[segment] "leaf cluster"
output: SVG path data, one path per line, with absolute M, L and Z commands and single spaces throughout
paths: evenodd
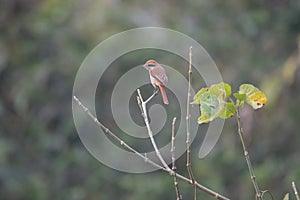
M 243 107 L 245 103 L 249 104 L 253 109 L 257 109 L 262 107 L 268 101 L 266 95 L 256 87 L 250 84 L 243 84 L 239 86 L 239 91 L 233 94 L 235 101 L 231 98 L 232 90 L 229 84 L 222 82 L 220 83 L 211 85 L 210 87 L 202 88 L 195 94 L 193 104 L 199 104 L 200 108 L 201 114 L 198 119 L 198 123 L 200 124 L 204 123 L 208 123 L 212 121 L 217 118 L 227 119 L 231 117 L 236 114 L 238 108 Z

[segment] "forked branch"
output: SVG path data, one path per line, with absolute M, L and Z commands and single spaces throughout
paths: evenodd
M 144 119 L 147 129 L 148 134 L 150 138 L 151 142 L 157 156 L 163 165 L 166 170 L 170 172 L 172 171 L 166 163 L 159 151 L 156 144 L 155 139 L 154 141 L 152 130 L 151 130 L 148 118 L 146 107 L 147 103 L 155 96 L 155 93 L 151 96 L 145 101 L 143 99 L 141 93 L 139 89 L 137 89 L 138 95 L 138 103 L 141 109 L 142 115 Z
M 172 169 L 171 171 L 164 167 L 154 162 L 146 156 L 140 153 L 121 139 L 100 122 L 98 120 L 88 109 L 88 108 L 83 105 L 79 99 L 75 96 L 73 96 L 73 98 L 76 102 L 91 119 L 95 122 L 97 126 L 103 129 L 105 134 L 110 137 L 114 140 L 118 142 L 124 149 L 129 151 L 135 154 L 146 162 L 155 167 L 162 170 L 163 171 L 168 172 L 169 175 L 176 175 L 177 178 L 180 179 L 185 182 L 191 184 L 192 182 L 190 179 L 183 176 L 177 173 L 175 173 Z M 194 182 L 194 186 L 199 189 L 210 195 L 216 199 L 223 200 L 230 200 L 229 198 L 225 197 L 214 191 L 196 182 Z

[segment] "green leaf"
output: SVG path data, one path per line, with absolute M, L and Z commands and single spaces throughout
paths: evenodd
M 246 99 L 246 95 L 244 94 L 234 93 L 233 95 L 237 100 L 241 101 L 245 101 Z
M 209 91 L 219 97 L 221 94 L 223 97 L 223 99 L 228 98 L 230 97 L 231 93 L 231 86 L 229 84 L 222 82 L 221 83 L 212 85 L 210 86 Z
M 244 106 L 244 103 L 246 99 L 246 95 L 244 94 L 234 93 L 233 95 L 236 99 L 236 105 L 241 108 Z
M 220 113 L 219 117 L 225 119 L 232 117 L 235 113 L 236 115 L 236 109 L 235 105 L 231 102 L 226 102 L 225 106 L 223 108 Z
M 213 94 L 208 91 L 200 95 L 199 97 L 200 103 L 201 101 L 200 108 L 201 114 L 199 118 L 198 119 L 198 124 L 207 123 L 213 120 L 219 116 L 220 115 L 225 103 L 222 99 L 218 98 L 215 94 Z
M 231 93 L 231 88 L 229 84 L 222 82 L 221 83 L 212 85 L 208 88 L 203 88 L 198 91 L 195 95 L 194 98 L 194 102 L 191 104 L 200 104 L 200 108 L 201 114 L 198 119 L 198 123 L 200 124 L 204 123 L 208 123 L 216 118 L 220 117 L 225 119 L 231 117 L 236 112 L 233 103 L 226 103 L 226 99 L 230 97 Z
M 194 102 L 193 100 L 192 104 L 200 104 L 201 103 L 200 98 L 200 96 L 204 93 L 208 91 L 208 88 L 201 88 L 194 96 Z
M 267 98 L 264 93 L 254 86 L 250 84 L 242 84 L 239 89 L 239 94 L 245 94 L 246 96 L 246 100 L 245 98 L 246 103 L 253 107 L 255 109 L 261 108 L 264 104 L 268 101 Z
M 286 193 L 286 194 L 283 199 L 284 200 L 289 200 L 289 193 Z
M 201 104 L 200 96 L 204 93 L 208 92 L 208 91 L 213 94 L 217 96 L 218 97 L 222 96 L 222 97 L 225 101 L 225 98 L 229 98 L 231 94 L 231 88 L 229 84 L 222 82 L 218 84 L 211 85 L 210 88 L 201 88 L 194 96 L 194 102 L 193 100 L 192 104 Z

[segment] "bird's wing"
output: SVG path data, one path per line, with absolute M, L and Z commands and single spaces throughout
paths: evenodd
M 168 80 L 167 76 L 166 75 L 165 70 L 161 67 L 158 67 L 154 68 L 154 69 L 150 71 L 150 73 L 152 76 L 153 77 L 164 85 L 166 85 Z

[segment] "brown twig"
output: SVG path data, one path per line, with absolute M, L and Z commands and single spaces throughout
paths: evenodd
M 293 181 L 292 183 L 292 187 L 297 200 L 300 200 L 300 199 L 296 186 L 295 182 Z
M 101 123 L 98 120 L 88 109 L 88 108 L 83 105 L 79 99 L 75 96 L 73 96 L 73 98 L 76 102 L 87 114 L 96 124 L 98 126 L 103 129 L 105 134 L 110 137 L 116 141 L 125 149 L 135 154 L 146 162 L 157 168 L 166 172 L 168 172 L 169 175 L 170 173 L 170 172 L 162 166 L 154 162 L 145 155 L 147 154 L 144 155 L 140 153 L 126 143 L 117 136 Z M 225 197 L 214 191 L 196 182 L 193 184 L 199 189 L 214 197 L 215 199 L 224 200 L 230 200 L 229 198 Z M 191 184 L 191 180 L 177 173 L 176 172 L 176 177 L 186 182 L 187 183 Z
M 263 195 L 261 190 L 260 190 L 256 180 L 256 176 L 255 176 L 254 172 L 250 158 L 249 153 L 247 149 L 246 143 L 240 121 L 239 107 L 237 105 L 236 111 L 236 115 L 238 127 L 238 132 L 242 146 L 244 154 L 248 168 L 251 179 L 252 182 L 256 193 L 256 199 L 258 200 L 262 200 L 262 195 Z
M 171 148 L 172 164 L 172 171 L 174 172 L 173 175 L 174 179 L 174 183 L 177 199 L 178 200 L 182 200 L 182 196 L 180 194 L 178 184 L 176 173 L 175 156 L 175 144 L 174 146 L 175 138 L 175 127 L 176 117 L 174 117 L 173 120 L 172 125 L 172 129 L 171 144 Z

